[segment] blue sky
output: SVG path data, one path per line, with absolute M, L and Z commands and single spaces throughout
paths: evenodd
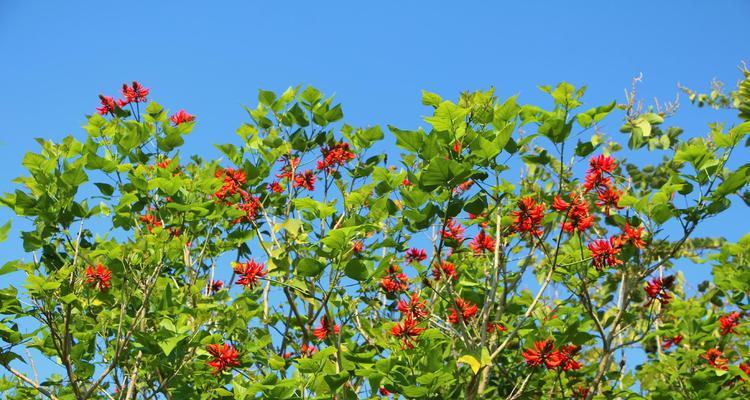
M 34 137 L 58 139 L 69 134 L 83 135 L 84 114 L 94 113 L 99 93 L 115 95 L 122 82 L 138 80 L 151 89 L 151 97 L 172 110 L 184 108 L 199 119 L 182 152 L 216 156 L 212 143 L 236 141 L 235 129 L 248 119 L 242 105 L 255 105 L 258 88 L 280 91 L 291 85 L 310 84 L 343 102 L 346 122 L 359 126 L 390 123 L 403 128 L 417 127 L 428 110 L 420 104 L 420 89 L 427 89 L 452 99 L 462 90 L 485 89 L 492 85 L 501 98 L 520 93 L 521 102 L 547 101 L 535 86 L 563 81 L 589 86 L 585 100 L 590 106 L 623 99 L 623 92 L 634 76 L 644 73 L 639 95 L 646 99 L 673 100 L 678 83 L 704 91 L 713 77 L 732 85 L 739 76 L 736 68 L 742 60 L 750 60 L 749 1 L 602 2 L 578 1 L 477 2 L 291 2 L 221 2 L 221 7 L 204 7 L 205 2 L 182 1 L 109 3 L 105 2 L 1 1 L 0 10 L 0 87 L 5 95 L 0 96 L 0 192 L 13 191 L 12 179 L 22 173 L 21 160 L 25 152 L 38 149 Z M 731 114 L 693 108 L 683 96 L 681 112 L 668 122 L 683 126 L 689 136 L 706 134 L 708 121 L 733 119 Z M 726 217 L 710 221 L 701 235 L 723 234 L 734 241 L 747 231 L 747 227 Z M 9 241 L 0 245 L 0 264 L 22 256 L 17 224 Z M 708 269 L 686 271 L 693 284 L 706 277 Z M 748 221 L 748 208 L 735 206 L 733 217 Z M 603 130 L 617 137 L 618 119 L 612 118 Z M 9 210 L 0 208 L 0 224 L 10 218 Z

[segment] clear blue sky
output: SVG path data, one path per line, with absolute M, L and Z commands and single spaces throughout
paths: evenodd
M 427 89 L 449 98 L 466 89 L 484 89 L 493 84 L 501 97 L 519 93 L 523 103 L 547 100 L 535 87 L 565 80 L 577 85 L 588 85 L 587 104 L 594 105 L 623 99 L 623 91 L 641 71 L 645 77 L 639 94 L 646 99 L 673 100 L 677 83 L 704 90 L 714 76 L 732 85 L 739 76 L 736 67 L 742 59 L 750 61 L 750 1 L 661 1 L 596 2 L 592 1 L 460 2 L 264 2 L 213 2 L 222 6 L 206 7 L 195 1 L 66 2 L 1 0 L 0 5 L 0 116 L 0 193 L 15 189 L 10 180 L 22 173 L 21 160 L 25 152 L 38 150 L 33 137 L 58 139 L 68 134 L 83 135 L 84 114 L 94 113 L 98 93 L 115 94 L 122 82 L 138 80 L 151 89 L 151 97 L 173 110 L 184 108 L 198 117 L 197 128 L 190 134 L 184 152 L 215 156 L 211 143 L 236 141 L 235 129 L 248 118 L 241 105 L 255 105 L 259 87 L 279 91 L 296 84 L 312 84 L 343 102 L 346 121 L 353 125 L 392 124 L 408 129 L 424 124 L 420 118 L 428 111 L 420 103 L 420 89 Z M 706 134 L 706 122 L 733 116 L 694 109 L 683 96 L 682 109 L 671 122 L 685 127 L 689 135 Z M 723 234 L 734 241 L 749 230 L 735 220 L 750 221 L 748 208 L 734 206 L 734 217 L 713 220 L 700 235 Z M 0 264 L 23 255 L 18 237 L 18 219 L 8 242 L 0 244 Z M 700 271 L 685 271 L 693 284 L 707 276 L 707 266 Z M 617 136 L 618 121 L 613 118 L 604 127 L 606 132 Z M 0 224 L 11 217 L 7 209 L 0 209 Z

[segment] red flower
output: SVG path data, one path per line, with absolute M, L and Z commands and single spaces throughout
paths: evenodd
M 590 161 L 590 167 L 585 178 L 584 187 L 587 192 L 595 188 L 599 191 L 602 190 L 606 190 L 611 184 L 610 178 L 605 176 L 605 174 L 611 175 L 612 172 L 616 169 L 617 165 L 616 161 L 611 157 L 603 155 L 593 157 Z
M 477 306 L 469 301 L 458 298 L 455 300 L 455 304 L 460 311 L 461 321 L 469 322 L 471 318 L 475 316 L 478 310 Z M 452 324 L 459 324 L 459 314 L 455 308 L 450 308 L 450 314 L 448 317 L 448 321 Z
M 412 183 L 408 180 L 410 179 L 406 178 L 402 181 L 402 185 L 407 186 L 407 187 L 412 185 Z
M 126 84 L 123 84 L 122 93 L 125 97 L 127 103 L 134 102 L 146 102 L 147 100 L 146 95 L 147 97 L 149 93 L 149 89 L 143 87 L 142 85 L 135 81 L 133 81 L 130 87 Z
M 581 364 L 572 358 L 577 354 L 580 349 L 578 346 L 572 345 L 563 345 L 559 352 L 560 356 L 560 362 L 559 367 L 564 371 L 577 370 L 581 368 Z
M 740 363 L 739 366 L 739 367 L 746 375 L 750 376 L 750 367 L 749 365 L 744 363 Z
M 457 280 L 457 275 L 454 264 L 449 262 L 444 261 L 440 264 L 433 264 L 432 273 L 433 277 L 436 281 L 440 281 L 441 277 L 452 278 L 453 280 Z
M 495 331 L 502 332 L 508 331 L 507 330 L 507 329 L 503 324 L 499 323 L 488 322 L 486 328 L 487 333 L 491 334 L 495 332 Z
M 274 193 L 283 193 L 284 189 L 282 185 L 278 182 L 273 182 L 268 185 L 268 189 L 270 190 Z
M 470 242 L 469 247 L 474 251 L 475 255 L 481 254 L 482 252 L 487 251 L 491 252 L 495 250 L 494 249 L 496 243 L 494 238 L 490 235 L 486 234 L 484 230 L 481 230 L 477 236 Z
M 292 157 L 284 156 L 279 159 L 279 162 L 283 162 L 285 164 L 282 168 L 281 173 L 276 175 L 277 178 L 285 180 L 289 180 L 293 177 L 296 170 L 300 162 L 299 157 Z
M 538 203 L 531 197 L 525 197 L 518 201 L 517 205 L 518 207 L 518 211 L 513 211 L 514 221 L 511 227 L 512 230 L 519 233 L 529 233 L 533 235 L 539 235 L 543 232 L 540 226 L 542 220 L 544 216 L 545 207 L 544 203 Z
M 401 339 L 402 349 L 410 348 L 409 349 L 414 348 L 417 338 L 424 329 L 417 327 L 417 322 L 409 315 L 399 324 L 397 324 L 391 328 L 390 332 L 393 337 Z
M 400 299 L 397 304 L 397 308 L 403 317 L 410 317 L 418 321 L 428 317 L 427 304 L 425 300 L 420 300 L 418 292 L 413 292 L 410 297 L 408 301 Z
M 607 266 L 615 266 L 620 264 L 623 262 L 615 257 L 620 251 L 619 246 L 616 246 L 616 241 L 613 236 L 609 241 L 605 240 L 596 240 L 588 244 L 588 247 L 592 254 L 592 264 L 600 271 Z
M 231 224 L 237 224 L 243 222 L 249 223 L 256 219 L 260 213 L 262 206 L 259 198 L 250 195 L 245 193 L 242 197 L 243 197 L 243 202 L 235 205 L 235 207 L 244 213 L 244 215 L 233 220 Z
M 352 243 L 352 252 L 356 254 L 358 254 L 362 253 L 363 249 L 363 242 L 361 241 L 356 241 Z
M 300 348 L 300 355 L 303 357 L 311 357 L 317 350 L 314 345 L 309 345 L 305 343 L 303 343 Z
M 454 194 L 460 194 L 468 190 L 474 183 L 472 180 L 468 180 L 466 181 L 465 181 L 460 184 L 453 190 Z
M 145 224 L 149 233 L 153 233 L 153 228 L 162 226 L 162 221 L 158 220 L 156 216 L 151 214 L 147 214 L 145 215 L 139 216 L 139 220 Z
M 735 329 L 739 324 L 739 319 L 741 318 L 741 314 L 738 312 L 733 312 L 723 316 L 719 318 L 720 327 L 721 331 L 721 335 L 726 335 L 730 333 L 736 333 Z
M 406 262 L 409 263 L 416 262 L 420 262 L 426 259 L 427 255 L 424 249 L 420 249 L 412 248 L 406 252 Z
M 629 243 L 636 247 L 636 248 L 643 249 L 645 245 L 645 243 L 642 238 L 642 234 L 645 227 L 633 228 L 627 223 L 624 228 L 624 232 L 621 236 L 621 242 L 625 243 Z
M 571 233 L 575 231 L 582 232 L 591 227 L 595 218 L 589 214 L 589 204 L 579 195 L 571 193 L 571 203 L 566 202 L 559 196 L 555 197 L 552 207 L 557 211 L 566 213 L 566 217 L 564 221 L 561 225 L 563 231 Z
M 162 169 L 167 169 L 169 166 L 171 162 L 171 159 L 166 159 L 164 160 L 156 163 L 156 166 Z
M 96 108 L 97 112 L 102 115 L 109 113 L 114 113 L 116 105 L 115 100 L 111 97 L 107 96 L 99 95 L 99 98 L 101 102 L 101 106 Z
M 378 391 L 379 391 L 379 394 L 383 396 L 387 396 L 391 395 L 391 392 L 390 392 L 386 389 L 384 387 L 380 387 Z
M 387 293 L 391 294 L 408 290 L 409 284 L 409 279 L 405 274 L 401 272 L 399 267 L 395 265 L 391 265 L 387 270 L 387 275 L 381 278 L 381 286 Z
M 313 330 L 313 335 L 320 340 L 325 340 L 328 336 L 328 335 L 332 333 L 339 334 L 340 330 L 339 325 L 335 325 L 324 316 L 320 320 L 320 326 Z M 333 328 L 330 326 L 333 325 Z
M 700 357 L 708 361 L 711 366 L 718 369 L 723 370 L 727 370 L 728 368 L 727 364 L 728 360 L 722 357 L 723 353 L 716 348 L 711 348 L 702 355 Z
M 175 126 L 179 125 L 186 122 L 191 122 L 195 120 L 195 116 L 192 115 L 181 109 L 175 114 L 170 117 L 170 119 Z
M 106 292 L 111 286 L 111 271 L 105 267 L 101 264 L 97 264 L 96 267 L 88 266 L 85 272 L 86 277 L 85 280 L 86 283 L 102 292 Z
M 229 368 L 241 365 L 240 364 L 239 359 L 239 354 L 232 345 L 224 344 L 209 344 L 207 350 L 213 359 L 206 364 L 214 369 L 213 374 L 217 374 Z
M 536 341 L 534 344 L 534 349 L 525 349 L 522 354 L 528 366 L 536 367 L 544 365 L 548 369 L 552 369 L 557 367 L 561 364 L 562 356 L 560 352 L 555 350 L 554 345 L 554 341 L 550 339 L 540 341 Z
M 212 294 L 222 289 L 223 287 L 223 282 L 220 280 L 216 280 L 218 281 L 211 281 L 209 287 L 209 293 Z
M 307 170 L 302 173 L 295 175 L 293 186 L 296 187 L 303 187 L 310 191 L 314 191 L 314 185 L 317 179 L 312 170 Z
M 672 345 L 674 345 L 679 346 L 679 345 L 683 339 L 683 335 L 679 334 L 671 338 L 666 339 L 663 344 L 663 349 L 668 349 L 672 347 Z
M 257 263 L 253 260 L 243 263 L 234 263 L 234 271 L 239 277 L 236 283 L 243 286 L 253 289 L 257 283 L 259 279 L 267 274 L 264 263 Z
M 223 179 L 223 185 L 218 191 L 214 193 L 214 196 L 220 200 L 224 200 L 228 197 L 234 195 L 239 192 L 241 194 L 247 194 L 241 187 L 246 183 L 247 179 L 246 174 L 241 170 L 231 168 L 223 169 L 219 168 L 215 173 L 215 177 Z
M 582 399 L 582 400 L 587 398 L 590 391 L 590 389 L 586 387 L 582 386 L 578 386 L 574 392 L 574 398 L 578 399 Z
M 317 162 L 317 169 L 321 170 L 325 169 L 330 172 L 339 166 L 343 166 L 350 160 L 356 158 L 355 154 L 350 151 L 348 143 L 342 142 L 330 147 L 320 148 L 324 158 Z
M 645 290 L 649 298 L 647 306 L 650 306 L 654 300 L 658 300 L 663 305 L 668 304 L 672 297 L 666 290 L 671 290 L 674 285 L 675 276 L 668 276 L 663 279 L 658 277 L 653 278 L 645 287 Z
M 596 203 L 597 206 L 605 209 L 605 213 L 609 215 L 610 208 L 621 209 L 623 208 L 618 205 L 621 196 L 621 192 L 618 191 L 611 186 L 607 186 L 606 189 L 599 191 L 597 195 L 598 199 Z
M 445 239 L 451 239 L 460 242 L 464 240 L 463 236 L 465 229 L 464 227 L 457 223 L 452 219 L 448 219 L 445 227 L 442 232 L 442 237 Z

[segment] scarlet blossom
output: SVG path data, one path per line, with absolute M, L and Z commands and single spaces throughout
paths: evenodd
M 673 345 L 678 346 L 680 346 L 679 345 L 683 339 L 683 335 L 679 334 L 671 338 L 666 339 L 663 344 L 662 346 L 664 349 L 668 349 L 672 347 Z
M 259 198 L 248 194 L 244 194 L 243 197 L 243 202 L 235 205 L 238 210 L 242 211 L 244 215 L 241 216 L 232 221 L 232 224 L 237 224 L 243 222 L 249 223 L 256 219 L 260 213 L 262 206 Z
M 116 105 L 115 100 L 111 97 L 102 95 L 98 95 L 102 106 L 96 108 L 97 112 L 102 115 L 108 114 L 109 113 L 113 114 L 115 110 Z
M 241 187 L 246 183 L 247 179 L 246 175 L 242 170 L 230 168 L 224 169 L 219 168 L 215 173 L 215 177 L 223 180 L 222 187 L 213 194 L 218 199 L 225 200 L 229 197 L 238 193 L 243 194 L 247 194 Z
M 491 334 L 495 332 L 496 331 L 500 332 L 504 332 L 507 331 L 507 327 L 500 323 L 494 322 L 488 322 L 486 328 L 487 333 Z
M 96 267 L 88 266 L 85 272 L 85 282 L 92 287 L 97 289 L 101 292 L 106 292 L 111 286 L 111 271 L 105 267 L 101 264 L 97 264 Z
M 559 368 L 564 371 L 568 371 L 577 370 L 582 367 L 580 363 L 573 359 L 580 349 L 577 345 L 563 345 L 559 352 L 560 356 L 560 361 Z
M 333 323 L 327 318 L 324 315 L 320 320 L 320 324 L 317 328 L 313 330 L 313 335 L 320 340 L 324 340 L 332 333 L 339 334 L 340 330 L 339 325 Z M 333 328 L 330 327 L 333 325 Z
M 460 242 L 464 239 L 463 235 L 465 230 L 465 228 L 458 223 L 457 223 L 452 219 L 447 219 L 445 227 L 442 232 L 442 237 L 445 239 L 451 239 Z
M 577 399 L 582 399 L 582 400 L 587 398 L 590 391 L 590 389 L 584 386 L 579 386 L 574 390 L 573 396 Z
M 383 387 L 380 387 L 379 390 L 378 389 L 380 395 L 384 396 L 388 396 L 392 394 L 392 393 L 388 391 L 388 390 Z
M 441 277 L 445 277 L 449 279 L 457 280 L 457 275 L 454 263 L 444 261 L 440 264 L 434 263 L 432 269 L 432 274 L 435 281 L 440 281 Z
M 292 353 L 290 352 L 285 352 L 284 354 L 283 352 L 282 358 L 284 358 L 286 360 L 290 359 L 292 355 Z
M 750 365 L 744 363 L 740 363 L 738 367 L 747 375 L 750 376 Z
M 133 102 L 139 103 L 140 102 L 146 102 L 147 100 L 146 96 L 150 93 L 148 88 L 144 88 L 139 82 L 133 81 L 131 86 L 126 85 L 128 84 L 123 84 L 122 93 L 128 103 Z
M 300 355 L 303 357 L 311 357 L 317 350 L 315 346 L 313 345 L 309 345 L 305 343 L 303 343 L 300 348 Z
M 292 179 L 297 168 L 300 162 L 299 157 L 294 157 L 284 156 L 279 159 L 279 163 L 280 162 L 284 163 L 280 174 L 276 174 L 276 177 L 283 180 L 290 180 Z
M 259 278 L 264 277 L 267 273 L 264 263 L 256 263 L 253 259 L 244 263 L 234 263 L 234 272 L 240 277 L 235 283 L 253 289 L 258 282 Z
M 410 248 L 406 253 L 406 262 L 409 263 L 416 262 L 420 262 L 426 259 L 427 255 L 424 249 L 422 249 Z
M 268 185 L 268 189 L 272 191 L 274 193 L 283 193 L 284 189 L 284 187 L 278 182 L 274 181 Z
M 739 324 L 739 319 L 741 318 L 741 314 L 738 312 L 733 312 L 723 316 L 719 318 L 720 327 L 721 335 L 726 335 L 730 333 L 736 333 L 735 329 Z
M 381 286 L 383 290 L 390 294 L 401 292 L 408 290 L 409 284 L 409 279 L 400 269 L 397 265 L 391 265 L 387 270 L 387 275 L 381 278 Z
M 350 151 L 349 143 L 342 142 L 333 146 L 320 148 L 324 159 L 317 162 L 317 169 L 322 170 L 324 169 L 330 172 L 336 168 L 345 165 L 348 161 L 353 159 L 356 157 L 354 153 Z
M 408 186 L 407 187 L 412 185 L 412 184 L 408 178 L 406 178 L 402 181 L 402 185 L 404 186 Z
M 453 151 L 457 153 L 460 153 L 462 148 L 462 144 L 460 140 L 456 140 L 453 147 Z
M 668 276 L 663 279 L 659 277 L 653 278 L 644 288 L 649 298 L 647 306 L 650 306 L 654 300 L 658 300 L 663 305 L 667 305 L 672 298 L 672 296 L 666 290 L 671 290 L 674 285 L 675 277 L 673 276 Z
M 466 180 L 468 181 L 465 181 L 460 184 L 453 190 L 454 194 L 460 194 L 465 192 L 475 183 L 471 180 Z
M 164 160 L 156 163 L 156 166 L 162 169 L 167 169 L 169 166 L 171 162 L 171 159 L 166 159 Z
M 622 193 L 618 191 L 611 186 L 607 186 L 605 190 L 600 190 L 597 194 L 597 199 L 596 204 L 597 206 L 605 209 L 605 213 L 609 214 L 611 208 L 622 209 L 618 204 Z
M 563 200 L 560 196 L 555 196 L 552 208 L 559 212 L 564 212 L 566 216 L 564 220 L 561 224 L 561 228 L 566 232 L 572 233 L 576 231 L 583 232 L 592 226 L 594 218 L 590 213 L 588 201 L 586 201 L 579 195 L 571 193 L 571 201 L 570 203 Z
M 623 262 L 616 257 L 620 252 L 620 248 L 616 244 L 617 241 L 613 236 L 609 241 L 600 239 L 592 242 L 587 245 L 592 254 L 592 263 L 600 272 L 604 267 L 620 265 Z
M 542 220 L 544 216 L 545 207 L 544 203 L 538 203 L 531 197 L 526 197 L 519 200 L 517 204 L 518 210 L 512 212 L 514 219 L 511 229 L 516 232 L 521 233 L 529 233 L 533 235 L 539 235 L 543 232 L 540 226 Z
M 632 228 L 628 223 L 626 223 L 623 234 L 621 236 L 621 242 L 625 243 L 629 243 L 637 248 L 642 249 L 645 247 L 645 243 L 642 238 L 642 234 L 645 228 L 645 227 Z
M 175 114 L 170 117 L 170 119 L 175 126 L 179 125 L 186 122 L 191 122 L 195 120 L 195 116 L 188 113 L 184 110 L 181 109 Z
M 494 238 L 490 235 L 486 234 L 484 230 L 481 230 L 475 238 L 469 243 L 469 247 L 474 251 L 475 255 L 478 255 L 486 251 L 490 252 L 494 251 L 494 249 L 496 242 Z
M 362 253 L 363 249 L 363 242 L 361 241 L 356 241 L 352 243 L 352 252 L 356 254 L 358 254 Z
M 210 282 L 209 287 L 209 293 L 212 294 L 217 292 L 223 288 L 223 281 L 219 280 L 215 280 Z
M 722 357 L 723 353 L 716 348 L 711 348 L 704 353 L 700 357 L 708 361 L 711 366 L 718 369 L 723 370 L 728 370 L 728 360 Z
M 139 220 L 146 225 L 147 229 L 149 233 L 152 233 L 154 228 L 156 227 L 160 227 L 163 225 L 161 221 L 154 215 L 150 214 L 146 214 L 146 215 L 139 216 Z
M 418 321 L 428 317 L 427 304 L 425 300 L 420 300 L 419 295 L 416 291 L 410 295 L 408 301 L 400 299 L 398 302 L 397 308 L 401 314 L 405 317 L 411 317 Z
M 211 344 L 207 346 L 207 350 L 213 358 L 211 361 L 207 362 L 207 365 L 214 369 L 213 374 L 218 374 L 229 368 L 238 366 L 240 365 L 239 358 L 239 354 L 234 347 L 234 346 L 226 344 Z
M 523 357 L 528 365 L 532 367 L 538 367 L 543 365 L 548 369 L 553 369 L 561 365 L 562 357 L 561 353 L 554 348 L 554 341 L 550 339 L 540 341 L 535 341 L 533 349 L 525 349 L 522 354 Z
M 455 304 L 459 311 L 457 311 L 456 308 L 450 308 L 450 313 L 448 317 L 448 321 L 452 324 L 458 324 L 460 320 L 459 319 L 459 313 L 460 311 L 461 320 L 468 322 L 475 316 L 478 310 L 477 306 L 469 301 L 459 298 L 455 299 Z
M 410 348 L 409 349 L 414 348 L 418 337 L 424 329 L 417 327 L 417 322 L 408 314 L 402 321 L 391 328 L 390 332 L 392 336 L 401 340 L 401 344 L 402 349 Z
M 601 155 L 592 157 L 590 161 L 590 167 L 587 173 L 583 187 L 587 192 L 596 188 L 598 190 L 606 190 L 611 184 L 610 178 L 604 175 L 611 175 L 618 165 L 615 160 L 609 156 Z
M 293 186 L 296 187 L 302 187 L 310 191 L 314 191 L 314 185 L 317 179 L 312 170 L 307 170 L 302 173 L 295 175 Z

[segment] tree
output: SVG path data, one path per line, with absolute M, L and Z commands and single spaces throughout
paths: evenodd
M 356 128 L 342 123 L 342 107 L 313 88 L 291 88 L 280 94 L 260 90 L 258 107 L 247 110 L 251 120 L 236 130 L 241 143 L 216 145 L 225 156 L 219 161 L 181 155 L 180 147 L 197 120 L 183 110 L 170 116 L 137 81 L 123 86 L 121 100 L 100 95 L 101 105 L 87 120 L 85 140 L 39 141 L 42 149 L 23 158 L 28 175 L 17 180 L 20 187 L 0 200 L 30 224 L 22 234 L 24 251 L 33 254 L 33 262 L 10 261 L 0 273 L 26 272 L 24 289 L 8 286 L 0 290 L 0 364 L 6 369 L 0 387 L 7 399 L 179 399 L 448 398 L 636 398 L 642 393 L 654 398 L 741 398 L 750 393 L 746 320 L 750 290 L 750 234 L 737 243 L 699 236 L 702 222 L 727 210 L 737 197 L 750 205 L 750 163 L 734 168 L 729 156 L 746 162 L 750 121 L 750 73 L 746 69 L 736 91 L 699 94 L 686 89 L 692 102 L 739 111 L 739 123 L 712 125 L 709 135 L 682 140 L 682 129 L 664 124 L 675 108 L 643 110 L 632 91 L 625 104 L 611 103 L 582 110 L 584 90 L 565 83 L 540 88 L 554 101 L 551 108 L 519 104 L 516 97 L 498 99 L 493 90 L 462 93 L 456 103 L 424 91 L 423 104 L 431 109 L 428 130 L 406 130 L 388 126 L 400 154 L 383 151 L 381 127 Z M 692 296 L 684 294 L 682 276 L 669 271 L 685 257 L 712 263 L 715 277 Z M 60 368 L 39 381 L 26 373 L 24 348 L 55 361 Z M 621 113 L 628 150 L 599 130 L 600 122 L 611 113 Z M 635 369 L 624 358 L 631 348 L 646 351 L 646 360 Z M 647 152 L 658 163 L 640 167 L 623 156 Z M 510 166 L 523 170 L 519 179 Z

